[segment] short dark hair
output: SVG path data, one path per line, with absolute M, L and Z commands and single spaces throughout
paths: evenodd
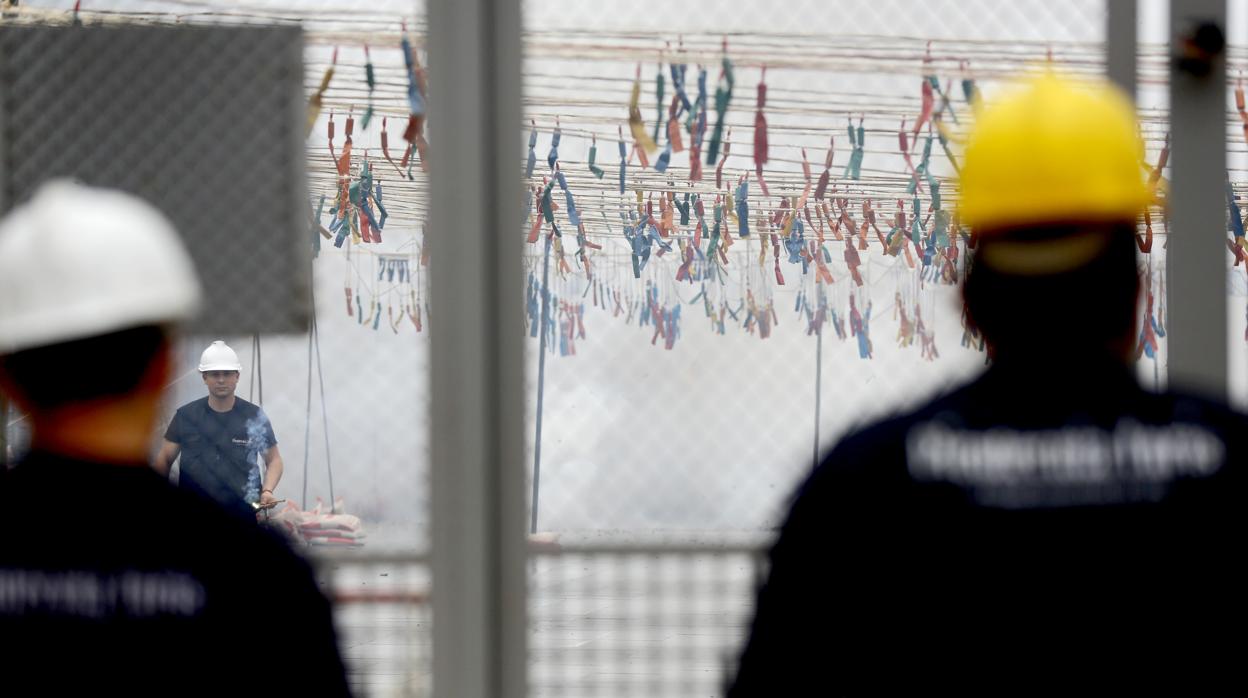
M 1130 339 L 1135 328 L 1139 281 L 1135 251 L 1135 225 L 1126 222 L 1118 224 L 1084 225 L 1056 225 L 1004 233 L 1014 239 L 1089 234 L 1107 235 L 1107 243 L 1101 252 L 1087 263 L 1069 271 L 1042 275 L 1020 275 L 1002 272 L 984 263 L 972 263 L 965 282 L 964 294 L 971 319 L 993 346 L 1006 350 L 1028 352 L 1036 342 L 1073 341 L 1098 351 L 1122 339 Z
M 125 394 L 137 387 L 151 363 L 169 340 L 164 327 L 148 325 L 62 343 L 28 349 L 0 357 L 0 370 L 33 408 L 48 409 L 75 402 Z

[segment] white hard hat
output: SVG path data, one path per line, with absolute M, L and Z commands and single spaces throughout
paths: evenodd
M 142 325 L 171 323 L 189 318 L 198 308 L 201 290 L 190 258 L 170 221 L 148 202 L 119 191 L 86 187 L 68 180 L 53 180 L 41 186 L 29 202 L 15 208 L 0 223 L 0 354 L 100 335 Z
M 215 340 L 202 353 L 199 365 L 197 370 L 202 373 L 208 371 L 241 371 L 241 364 L 236 352 L 222 340 Z

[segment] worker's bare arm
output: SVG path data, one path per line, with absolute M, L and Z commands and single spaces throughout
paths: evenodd
M 276 444 L 263 453 L 266 467 L 263 488 L 261 495 L 260 504 L 267 504 L 276 500 L 274 493 L 283 473 L 283 461 L 277 446 Z
M 163 476 L 168 477 L 172 463 L 176 459 L 180 452 L 180 445 L 165 439 L 162 444 L 153 462 L 152 467 Z

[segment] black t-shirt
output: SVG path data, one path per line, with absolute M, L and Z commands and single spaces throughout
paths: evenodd
M 179 485 L 207 496 L 233 511 L 246 515 L 251 511 L 245 503 L 259 500 L 261 483 L 257 459 L 277 443 L 269 419 L 258 406 L 237 397 L 231 410 L 224 412 L 213 411 L 205 397 L 186 404 L 177 410 L 166 431 L 164 438 L 180 446 Z
M 223 513 L 214 504 L 173 487 L 144 464 L 122 466 L 80 462 L 35 452 L 13 470 L 0 473 L 0 514 L 5 541 L 0 546 L 0 658 L 6 687 L 40 695 L 257 695 L 278 692 L 300 695 L 344 695 L 348 693 L 327 600 L 318 589 L 310 568 L 273 534 Z
M 1169 679 L 1217 682 L 1233 676 L 1242 691 L 1244 680 L 1236 668 L 1244 649 L 1242 551 L 1248 419 L 1219 404 L 1189 396 L 1145 393 L 1121 367 L 995 367 L 979 380 L 913 413 L 865 429 L 841 442 L 800 488 L 776 543 L 731 697 L 951 691 L 962 693 L 1076 692 L 1081 689 L 1152 688 Z

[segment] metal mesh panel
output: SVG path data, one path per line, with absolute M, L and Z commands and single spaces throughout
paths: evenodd
M 712 546 L 614 548 L 590 545 L 537 554 L 532 563 L 533 582 L 530 594 L 530 694 L 536 696 L 677 696 L 718 695 L 736 653 L 736 639 L 744 632 L 754 588 L 760 573 L 760 559 L 754 547 Z
M 357 696 L 428 696 L 431 689 L 431 662 L 429 589 L 430 578 L 427 560 L 412 556 L 336 555 L 319 559 L 317 565 L 322 587 L 335 605 L 335 623 L 343 658 L 348 667 L 351 689 Z
M 1145 160 L 1154 165 L 1158 163 L 1169 132 L 1168 40 L 1165 8 L 1153 8 L 1149 11 L 1143 6 L 1137 27 L 1138 35 L 1136 104 L 1141 118 L 1141 129 L 1146 145 Z M 1155 319 L 1162 334 L 1153 333 L 1157 347 L 1151 358 L 1142 351 L 1144 336 L 1138 338 L 1137 347 L 1142 353 L 1136 367 L 1137 377 L 1145 388 L 1161 390 L 1167 387 L 1168 339 L 1164 332 L 1170 308 L 1165 295 L 1166 251 L 1170 227 L 1164 207 L 1157 207 L 1151 214 L 1152 229 L 1157 237 L 1149 253 L 1137 255 L 1137 265 L 1141 280 L 1140 329 Z M 1154 301 L 1151 320 L 1147 303 L 1151 291 Z M 1168 180 L 1170 173 L 1167 169 L 1163 174 Z
M 190 0 L 117 0 L 83 3 L 82 27 L 71 27 L 71 2 L 25 2 L 8 13 L 0 30 L 3 127 L 12 144 L 4 149 L 4 198 L 10 203 L 30 190 L 37 178 L 71 172 L 94 184 L 130 189 L 155 201 L 185 233 L 205 283 L 209 313 L 180 344 L 157 443 L 174 409 L 207 393 L 195 366 L 209 341 L 223 339 L 238 352 L 243 368 L 236 395 L 261 406 L 271 421 L 285 465 L 275 496 L 299 508 L 359 517 L 358 537 L 336 543 L 301 534 L 297 548 L 318 563 L 326 591 L 334 602 L 342 653 L 357 696 L 428 695 L 431 678 L 427 549 L 428 445 L 428 273 L 421 263 L 426 181 L 418 158 L 397 172 L 408 108 L 400 33 L 404 26 L 423 60 L 423 4 L 404 0 L 367 2 L 225 2 Z M 388 219 L 377 243 L 348 234 L 339 248 L 315 230 L 329 227 L 339 181 L 334 162 L 342 153 L 349 116 L 354 123 L 350 179 L 358 182 L 366 157 L 383 187 Z M 319 115 L 307 134 L 308 103 L 331 64 L 336 65 Z M 395 165 L 381 151 L 384 118 Z M 364 65 L 375 66 L 376 88 L 370 98 Z M 327 134 L 331 113 L 336 126 L 332 161 Z M 371 103 L 376 115 L 366 127 L 363 116 Z M 20 421 L 9 430 L 21 446 Z M 128 81 L 124 71 L 147 69 Z
M 753 554 L 713 555 L 716 544 L 745 540 L 761 554 L 792 493 L 817 457 L 851 428 L 914 405 L 977 372 L 985 362 L 976 340 L 964 337 L 958 282 L 966 252 L 961 243 L 951 279 L 922 266 L 923 251 L 913 249 L 915 264 L 883 252 L 873 230 L 862 248 L 854 237 L 862 284 L 855 283 L 843 242 L 823 223 L 832 284 L 815 284 L 815 263 L 792 259 L 784 241 L 759 236 L 792 232 L 777 211 L 803 195 L 805 159 L 818 180 L 831 137 L 836 141 L 827 199 L 843 198 L 857 228 L 868 199 L 885 234 L 901 200 L 908 218 L 916 211 L 911 172 L 899 149 L 898 130 L 906 129 L 913 164 L 919 164 L 928 130 L 913 133 L 926 76 L 934 74 L 960 120 L 944 112 L 955 158 L 970 113 L 959 83 L 969 76 L 989 99 L 1000 79 L 1047 59 L 1077 74 L 1104 71 L 1105 3 L 691 2 L 676 8 L 654 1 L 575 6 L 529 1 L 525 5 L 525 136 L 535 132 L 528 218 L 520 234 L 527 236 L 530 413 L 536 525 L 541 539 L 570 545 L 577 553 L 537 559 L 532 570 L 531 688 L 536 695 L 722 695 L 752 611 Z M 699 68 L 707 69 L 708 115 L 700 181 L 690 181 L 690 134 L 683 115 L 677 123 L 684 151 L 671 150 L 664 173 L 653 167 L 666 152 L 674 89 L 671 64 L 686 64 L 685 89 L 695 102 Z M 657 236 L 673 248 L 662 256 L 654 239 L 645 267 L 636 275 L 625 227 L 663 218 L 661 200 L 668 193 L 702 195 L 708 225 L 696 239 L 696 217 Z M 691 271 L 706 270 L 714 203 L 727 204 L 743 177 L 748 177 L 749 238 L 724 214 L 732 240 L 721 275 L 681 275 L 683 245 L 698 242 Z M 717 115 L 714 100 L 724 54 L 733 61 L 735 82 L 724 122 L 732 147 L 717 185 L 716 162 L 704 159 Z M 769 159 L 763 169 L 769 193 L 762 192 L 753 156 L 760 82 L 765 82 Z M 945 207 L 956 205 L 956 169 L 937 142 L 928 169 L 940 183 Z M 635 153 L 628 107 L 637 79 L 641 128 L 658 144 L 646 167 Z M 544 245 L 551 228 L 539 197 L 554 180 L 551 197 L 566 267 Z M 860 176 L 847 172 L 860 117 L 863 135 Z M 926 177 L 916 199 L 920 218 L 935 207 Z M 869 343 L 851 333 L 851 298 L 869 333 Z M 654 547 L 653 557 L 612 549 L 623 541 Z M 574 205 L 587 239 L 603 249 L 584 247 L 569 209 Z M 840 320 L 813 321 L 823 298 Z M 627 164 L 624 192 L 619 189 L 620 140 Z M 551 298 L 543 343 L 542 290 Z M 648 309 L 665 315 L 663 329 L 646 317 Z M 593 267 L 587 272 L 577 250 L 583 246 Z M 702 602 L 720 610 L 701 615 Z
M 989 95 L 998 79 L 1044 59 L 1049 52 L 1062 68 L 1084 73 L 1103 71 L 1104 6 L 1099 2 L 924 5 L 695 3 L 674 16 L 656 4 L 632 3 L 605 13 L 534 2 L 526 3 L 525 134 L 537 133 L 526 234 L 541 209 L 536 195 L 557 176 L 548 159 L 559 128 L 558 162 L 589 241 L 604 249 L 586 249 L 593 269 L 585 271 L 561 184 L 552 189 L 566 268 L 556 248 L 547 263 L 542 238 L 528 249 L 531 413 L 541 424 L 540 453 L 533 453 L 538 531 L 751 529 L 776 525 L 783 501 L 818 454 L 850 428 L 915 403 L 979 370 L 985 355 L 965 347 L 958 288 L 922 267 L 922 251 L 913 250 L 914 263 L 882 253 L 874 231 L 855 245 L 863 285 L 853 282 L 843 242 L 826 233 L 831 285 L 815 285 L 814 263 L 794 262 L 784 240 L 759 239 L 760 232 L 784 236 L 784 224 L 762 223 L 803 192 L 803 157 L 817 179 L 832 136 L 835 142 L 829 189 L 844 198 L 855 226 L 865 218 L 860 207 L 869 200 L 883 233 L 899 209 L 930 218 L 931 195 L 907 191 L 910 178 L 897 144 L 903 118 L 911 129 L 921 109 L 920 86 L 926 74 L 936 75 L 956 111 L 944 116 L 956 142 L 969 115 L 958 82 L 972 76 Z M 723 184 L 716 185 L 716 165 L 704 161 L 702 181 L 691 184 L 688 156 L 691 135 L 681 117 L 685 152 L 674 152 L 664 174 L 652 167 L 665 149 L 672 63 L 686 63 L 685 92 L 695 101 L 698 68 L 707 68 L 707 98 L 713 102 L 723 54 L 734 61 L 736 79 L 725 121 L 732 152 L 723 162 Z M 679 281 L 683 238 L 692 242 L 696 219 L 677 225 L 665 254 L 657 242 L 637 279 L 624 229 L 641 193 L 641 217 L 661 218 L 660 199 L 668 192 L 701 194 L 707 216 L 692 280 Z M 699 279 L 717 195 L 725 205 L 743 176 L 748 178 L 751 237 L 737 238 L 736 223 L 723 214 L 734 241 L 719 279 Z M 758 84 L 765 79 L 770 158 L 765 170 L 770 195 L 763 195 L 752 158 Z M 642 127 L 659 145 L 646 168 L 635 154 L 628 122 L 629 89 L 639 74 Z M 953 167 L 936 144 L 930 170 L 942 183 L 946 210 L 956 202 Z M 862 117 L 865 135 L 860 178 L 845 175 L 852 148 L 846 129 Z M 660 312 L 676 314 L 674 341 L 648 320 L 651 293 Z M 547 360 L 540 367 L 542 274 L 548 275 Z M 860 346 L 851 329 L 851 296 L 869 329 L 869 344 Z M 821 295 L 839 320 L 814 333 Z M 624 194 L 618 192 L 620 138 L 629 154 Z M 913 162 L 919 163 L 925 134 L 910 135 Z M 920 314 L 933 351 L 925 351 L 917 329 Z M 666 83 L 663 105 L 656 104 L 656 74 Z M 595 165 L 606 172 L 598 179 L 587 162 L 596 138 Z M 703 152 L 717 116 L 712 102 Z M 963 273 L 961 248 L 954 277 Z
M 866 291 L 854 288 L 840 249 L 834 248 L 828 302 L 845 316 L 850 296 L 871 302 L 872 359 L 860 359 L 857 341 L 823 325 L 822 352 L 799 300 L 818 297 L 818 288 L 780 250 L 785 286 L 775 284 L 770 241 L 760 270 L 757 239 L 736 242 L 723 287 L 710 293 L 740 315 L 721 334 L 697 297 L 702 285 L 676 282 L 680 249 L 652 259 L 635 280 L 619 217 L 622 198 L 590 173 L 587 161 L 592 133 L 607 184 L 617 174 L 616 126 L 627 126 L 628 90 L 641 62 L 641 109 L 647 132 L 656 122 L 655 61 L 664 50 L 664 70 L 683 43 L 694 89 L 696 65 L 706 64 L 713 98 L 721 41 L 726 35 L 738 76 L 727 120 L 734 128 L 727 180 L 751 173 L 751 208 L 764 209 L 801 192 L 801 147 L 818 177 L 829 134 L 838 138 L 832 180 L 858 205 L 868 192 L 885 218 L 906 181 L 895 138 L 901 118 L 918 114 L 923 56 L 929 39 L 942 87 L 959 77 L 958 61 L 968 58 L 986 93 L 1000 74 L 1051 54 L 1061 66 L 1084 73 L 1101 70 L 1104 2 L 1058 2 L 683 3 L 637 2 L 593 5 L 526 1 L 525 130 L 538 126 L 536 185 L 554 172 L 545 164 L 557 116 L 562 130 L 559 160 L 597 250 L 590 253 L 599 285 L 585 283 L 561 190 L 554 189 L 569 271 L 552 261 L 548 290 L 556 301 L 544 376 L 538 381 L 538 339 L 530 341 L 530 415 L 536 419 L 539 383 L 543 389 L 541 453 L 537 529 L 562 546 L 538 549 L 531 564 L 531 690 L 538 695 L 719 695 L 748 620 L 758 555 L 794 486 L 819 453 L 854 425 L 913 403 L 979 369 L 984 355 L 961 346 L 960 306 L 954 286 L 916 281 L 905 262 L 868 250 L 862 254 Z M 19 128 L 40 177 L 59 159 L 78 164 L 65 135 L 86 134 L 81 143 L 149 143 L 158 129 L 175 129 L 178 153 L 149 162 L 105 161 L 112 187 L 130 177 L 166 196 L 192 196 L 215 184 L 227 188 L 210 198 L 248 216 L 241 224 L 207 216 L 188 224 L 213 229 L 191 240 L 213 252 L 221 235 L 261 229 L 270 243 L 289 233 L 301 251 L 270 264 L 251 254 L 215 257 L 248 285 L 218 284 L 221 306 L 249 313 L 267 284 L 306 267 L 307 213 L 336 182 L 324 137 L 329 109 L 336 110 L 340 140 L 346 113 L 355 106 L 357 150 L 379 155 L 379 132 L 358 127 L 365 102 L 363 43 L 371 43 L 378 82 L 376 113 L 390 116 L 391 149 L 398 143 L 395 120 L 406 115 L 404 67 L 397 51 L 397 23 L 406 15 L 415 36 L 414 2 L 256 2 L 228 21 L 298 21 L 311 32 L 303 93 L 293 97 L 295 122 L 339 45 L 338 71 L 306 147 L 311 197 L 265 192 L 289 172 L 259 176 L 282 139 L 251 134 L 234 117 L 220 128 L 248 145 L 228 153 L 171 104 L 187 96 L 216 119 L 222 94 L 251 96 L 264 76 L 205 67 L 187 84 L 145 86 L 177 94 L 139 94 L 137 134 L 110 127 L 111 103 L 92 108 L 66 98 L 79 83 L 32 82 L 5 48 L 2 78 L 37 86 L 65 118 L 14 116 L 11 98 L 1 111 L 6 135 Z M 239 394 L 265 403 L 288 463 L 282 496 L 330 499 L 328 476 L 332 464 L 336 493 L 371 526 L 368 550 L 424 545 L 427 335 L 384 312 L 409 288 L 378 275 L 378 258 L 355 246 L 356 258 L 325 244 L 313 267 L 322 359 L 319 372 L 306 336 L 279 337 L 269 319 L 231 328 L 225 337 L 240 351 L 246 368 Z M 429 686 L 427 580 L 420 558 L 332 563 L 325 577 L 339 603 L 337 612 L 354 687 L 364 695 L 419 694 Z M 377 158 L 386 178 L 393 226 L 379 251 L 418 261 L 427 201 L 419 167 L 408 180 Z M 755 93 L 763 64 L 767 65 L 771 197 L 758 192 L 751 159 Z M 926 362 L 917 342 L 899 347 L 898 293 L 910 315 L 919 305 L 941 356 Z M 864 184 L 844 183 L 846 117 L 865 114 Z M 228 2 L 115 2 L 112 9 L 211 15 L 209 21 L 231 14 Z M 655 289 L 661 308 L 683 309 L 672 349 L 653 324 L 638 325 L 647 289 Z M 209 335 L 187 341 L 171 404 L 203 394 L 192 367 Z M 763 305 L 772 299 L 777 323 L 766 340 L 744 328 L 746 289 Z M 668 179 L 632 160 L 627 198 L 664 191 Z M 1149 162 L 1155 162 L 1166 126 L 1156 117 L 1144 126 Z M 266 41 L 238 48 L 252 69 L 274 47 Z M 523 260 L 539 285 L 544 264 L 540 238 Z M 291 100 L 270 94 L 251 101 L 268 109 L 289 109 Z M 524 291 L 517 288 L 516 331 L 528 331 Z M 377 329 L 343 307 L 343 285 Z M 688 161 L 672 156 L 672 187 L 684 181 Z M 4 197 L 21 196 L 26 178 L 11 176 Z M 157 167 L 191 167 L 195 177 L 169 174 Z M 257 215 L 280 215 L 284 223 L 259 226 Z M 262 331 L 261 352 L 250 349 L 252 329 Z M 191 180 L 195 191 L 168 191 Z M 247 170 L 225 177 L 224 164 Z M 102 86 L 115 78 L 90 72 Z M 659 532 L 679 543 L 652 542 Z M 106 44 L 100 56 L 124 53 Z M 182 50 L 202 62 L 214 56 Z
M 206 332 L 304 329 L 307 316 L 307 212 L 298 124 L 305 104 L 300 86 L 302 39 L 299 29 L 292 27 L 2 26 L 0 32 L 1 201 L 10 205 L 28 196 L 38 184 L 51 177 L 72 176 L 91 184 L 128 190 L 151 200 L 176 223 L 201 273 L 208 309 L 196 324 Z
M 1243 88 L 1242 77 L 1248 66 L 1248 3 L 1243 0 L 1231 0 L 1227 5 L 1227 56 L 1228 100 L 1227 167 L 1237 199 L 1237 204 L 1242 212 L 1248 199 L 1248 147 L 1248 136 L 1244 120 L 1248 115 L 1239 112 L 1234 101 L 1234 89 Z M 1228 397 L 1238 409 L 1248 409 L 1248 272 L 1248 268 L 1242 262 L 1231 266 L 1228 275 L 1228 328 L 1230 345 L 1228 355 Z

